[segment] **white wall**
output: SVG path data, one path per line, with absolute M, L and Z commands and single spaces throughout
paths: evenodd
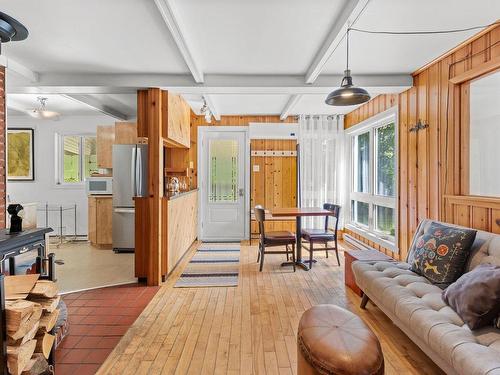
M 87 220 L 88 216 L 87 199 L 84 185 L 74 186 L 56 186 L 56 149 L 55 144 L 56 134 L 95 134 L 97 125 L 114 125 L 115 119 L 102 115 L 98 116 L 62 116 L 59 121 L 43 120 L 34 119 L 27 116 L 8 116 L 7 121 L 7 128 L 33 128 L 35 140 L 35 182 L 7 181 L 7 194 L 12 202 L 36 202 L 43 206 L 46 202 L 50 204 L 77 205 L 77 235 L 87 235 Z M 73 211 L 68 211 L 63 214 L 65 231 L 70 234 L 74 234 L 74 216 Z M 51 213 L 49 217 L 49 226 L 56 231 L 59 226 L 59 213 Z M 38 226 L 45 226 L 45 216 L 44 212 L 38 212 Z

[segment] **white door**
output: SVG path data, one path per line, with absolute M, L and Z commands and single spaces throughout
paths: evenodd
M 247 199 L 248 193 L 246 188 L 247 172 L 245 167 L 247 162 L 247 149 L 246 144 L 247 132 L 242 130 L 220 130 L 212 128 L 199 129 L 199 160 L 201 205 L 200 226 L 200 240 L 205 241 L 239 241 L 246 238 L 247 231 Z

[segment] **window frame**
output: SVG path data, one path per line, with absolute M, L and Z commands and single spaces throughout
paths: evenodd
M 56 146 L 56 162 L 56 173 L 55 180 L 57 186 L 62 187 L 83 187 L 85 183 L 85 177 L 84 175 L 85 169 L 84 162 L 85 164 L 84 149 L 84 143 L 87 138 L 94 138 L 97 140 L 96 134 L 88 133 L 57 133 L 55 142 Z M 80 179 L 76 182 L 64 182 L 64 137 L 79 137 L 79 173 Z
M 398 130 L 398 112 L 397 105 L 368 119 L 346 130 L 347 144 L 346 151 L 347 171 L 348 176 L 346 200 L 347 213 L 346 228 L 378 244 L 395 252 L 399 251 L 398 247 L 399 219 L 398 221 L 399 165 L 399 152 L 398 143 L 399 137 Z M 377 143 L 376 141 L 377 129 L 391 123 L 394 123 L 395 131 L 395 144 L 394 146 L 396 158 L 395 163 L 395 179 L 394 196 L 390 197 L 377 194 L 377 157 Z M 363 193 L 354 191 L 356 185 L 354 172 L 355 168 L 354 163 L 357 161 L 354 147 L 355 137 L 369 131 L 369 145 L 370 149 L 369 156 L 369 173 L 368 192 Z M 394 209 L 394 226 L 395 232 L 394 236 L 390 236 L 380 231 L 376 231 L 376 206 L 382 206 Z M 369 204 L 368 215 L 368 226 L 355 222 L 353 212 L 352 201 L 357 201 Z

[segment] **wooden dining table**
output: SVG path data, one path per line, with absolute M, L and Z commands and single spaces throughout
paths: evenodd
M 306 270 L 310 270 L 310 266 L 305 263 L 302 259 L 301 253 L 302 253 L 301 235 L 302 225 L 301 221 L 302 217 L 309 216 L 328 216 L 333 214 L 332 211 L 327 210 L 322 208 L 312 207 L 306 207 L 302 208 L 297 207 L 293 208 L 275 208 L 270 211 L 272 217 L 280 218 L 281 217 L 296 217 L 296 265 Z M 284 262 L 282 266 L 291 264 L 291 262 Z

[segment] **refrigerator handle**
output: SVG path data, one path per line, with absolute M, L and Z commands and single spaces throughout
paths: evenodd
M 136 168 L 135 172 L 136 174 L 135 178 L 136 184 L 136 188 L 137 196 L 141 197 L 144 196 L 143 187 L 143 180 L 142 159 L 142 152 L 141 148 L 137 147 L 136 162 Z
M 132 192 L 132 196 L 136 196 L 137 195 L 136 190 L 136 147 L 133 147 L 132 149 L 131 162 L 131 176 Z

